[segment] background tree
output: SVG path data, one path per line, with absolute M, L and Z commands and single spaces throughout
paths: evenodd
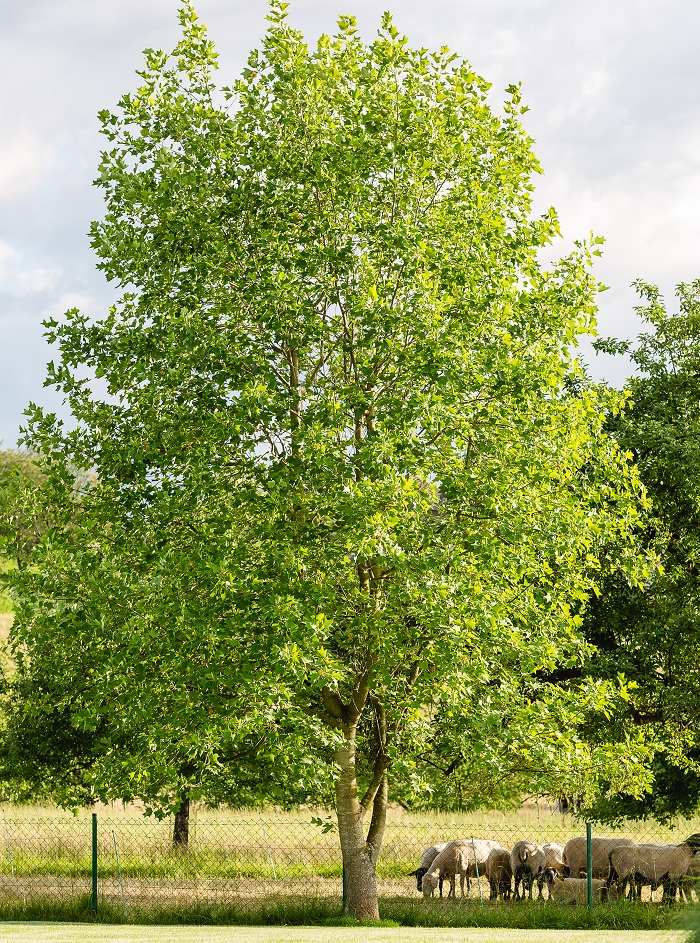
M 106 750 L 91 772 L 95 795 L 120 795 L 127 787 L 167 807 L 273 728 L 284 733 L 279 781 L 293 769 L 299 782 L 333 779 L 350 914 L 365 919 L 378 917 L 375 870 L 384 830 L 390 776 L 421 790 L 420 763 L 450 737 L 484 759 L 519 757 L 523 774 L 545 759 L 582 788 L 593 788 L 598 769 L 608 769 L 617 789 L 640 782 L 643 750 L 635 741 L 611 763 L 603 745 L 589 750 L 577 732 L 583 704 L 605 710 L 614 685 L 598 684 L 571 694 L 536 679 L 541 670 L 580 661 L 585 647 L 571 604 L 591 592 L 600 542 L 625 536 L 636 523 L 641 492 L 634 472 L 602 425 L 616 398 L 587 388 L 572 397 L 566 383 L 576 369 L 569 352 L 577 334 L 593 330 L 595 285 L 585 245 L 545 271 L 536 256 L 559 232 L 554 214 L 531 218 L 532 177 L 540 170 L 520 121 L 520 91 L 511 86 L 502 115 L 489 108 L 487 84 L 456 56 L 411 49 L 386 15 L 375 42 L 365 46 L 348 16 L 310 52 L 274 0 L 268 33 L 223 107 L 213 80 L 215 53 L 189 4 L 182 7 L 183 39 L 172 55 L 148 51 L 140 89 L 101 117 L 110 145 L 99 168 L 107 215 L 92 231 L 100 268 L 123 288 L 122 301 L 100 322 L 73 311 L 46 326 L 61 353 L 48 378 L 67 398 L 77 423 L 72 431 L 32 406 L 27 441 L 47 457 L 46 501 L 61 504 L 70 489 L 69 467 L 94 469 L 98 484 L 83 495 L 71 526 L 53 526 L 18 579 L 17 645 L 32 660 L 51 650 L 58 684 L 71 688 L 74 721 L 93 731 L 117 703 L 140 734 L 128 755 Z M 103 378 L 109 396 L 99 399 L 85 373 Z M 33 710 L 59 710 L 62 704 L 38 697 Z M 78 672 L 83 652 L 91 652 L 90 673 Z
M 128 707 L 118 701 L 87 725 L 80 711 L 83 706 L 83 693 L 101 664 L 89 648 L 73 654 L 66 672 L 65 654 L 50 647 L 34 650 L 30 659 L 21 647 L 16 649 L 14 661 L 6 660 L 2 667 L 2 736 L 0 744 L 0 779 L 2 794 L 12 801 L 54 801 L 69 807 L 94 802 L 98 797 L 92 773 L 96 765 L 111 762 L 110 781 L 122 799 L 148 799 L 153 788 L 133 781 L 133 765 L 124 758 L 150 750 L 150 742 L 143 743 L 143 731 L 130 724 Z M 208 802 L 258 805 L 267 800 L 286 807 L 309 800 L 328 803 L 332 796 L 331 782 L 315 773 L 300 780 L 293 767 L 287 772 L 279 759 L 281 736 L 288 744 L 293 732 L 269 723 L 259 736 L 233 753 L 222 751 L 215 771 L 200 769 L 190 755 L 174 757 L 170 778 L 161 776 L 156 790 L 161 797 L 167 788 L 174 798 L 173 840 L 177 844 L 188 844 L 190 800 L 194 797 Z M 6 586 L 12 581 L 11 572 L 28 564 L 31 552 L 56 517 L 51 509 L 56 497 L 50 491 L 39 495 L 41 485 L 50 486 L 39 466 L 40 457 L 26 451 L 0 451 L 0 542 L 9 551 L 2 573 Z M 75 475 L 71 494 L 65 497 L 61 515 L 62 526 L 71 529 L 86 489 L 95 485 L 94 475 L 82 472 Z M 13 604 L 5 594 L 9 611 Z M 167 811 L 156 805 L 157 814 Z M 115 758 L 122 758 L 115 770 Z
M 700 716 L 700 413 L 700 281 L 678 285 L 679 311 L 669 313 L 657 287 L 640 282 L 636 285 L 644 303 L 636 310 L 650 328 L 633 344 L 605 340 L 597 346 L 610 352 L 630 352 L 637 372 L 627 383 L 632 406 L 612 421 L 612 429 L 622 448 L 631 452 L 653 504 L 641 535 L 641 542 L 658 556 L 661 566 L 643 586 L 631 586 L 621 574 L 605 576 L 600 597 L 591 601 L 586 618 L 586 633 L 599 652 L 591 669 L 598 677 L 612 677 L 621 671 L 635 684 L 627 703 L 621 702 L 613 721 L 621 728 L 647 730 L 647 741 L 656 741 L 659 751 L 653 762 L 654 782 L 650 791 L 636 798 L 621 794 L 600 799 L 592 811 L 603 819 L 652 817 L 661 820 L 695 813 L 700 803 L 700 745 L 697 734 Z
M 0 562 L 0 592 L 4 592 L 9 580 L 8 573 L 11 568 L 23 566 L 31 551 L 47 528 L 49 523 L 45 515 L 34 506 L 33 495 L 36 486 L 43 476 L 34 454 L 16 450 L 0 450 Z

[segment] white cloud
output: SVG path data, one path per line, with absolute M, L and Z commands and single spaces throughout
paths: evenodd
M 62 274 L 59 270 L 40 267 L 32 267 L 26 264 L 21 255 L 14 247 L 5 242 L 0 242 L 0 290 L 10 295 L 21 295 L 29 293 L 52 293 L 58 285 Z
M 602 333 L 629 335 L 637 331 L 630 282 L 640 276 L 659 283 L 670 296 L 675 282 L 700 275 L 700 66 L 696 48 L 700 27 L 700 5 L 692 0 L 506 0 L 318 0 L 291 0 L 290 19 L 313 45 L 321 32 L 333 31 L 338 13 L 355 12 L 364 39 L 372 39 L 385 8 L 393 9 L 395 22 L 414 45 L 450 46 L 494 84 L 494 102 L 499 102 L 505 85 L 522 80 L 525 101 L 533 107 L 524 120 L 546 173 L 537 183 L 537 207 L 555 206 L 560 213 L 566 244 L 593 231 L 608 238 L 598 276 L 612 288 L 600 298 Z M 104 310 L 112 295 L 95 268 L 86 236 L 90 219 L 101 213 L 98 195 L 91 186 L 101 145 L 95 115 L 100 108 L 110 107 L 135 84 L 143 47 L 172 48 L 178 37 L 175 0 L 0 0 L 0 71 L 2 75 L 0 169 L 0 352 L 6 351 L 0 371 L 0 437 L 13 438 L 23 403 L 40 395 L 47 355 L 41 335 L 40 318 L 76 304 L 91 311 Z M 221 55 L 221 81 L 230 82 L 240 71 L 251 48 L 259 44 L 265 24 L 266 0 L 198 0 L 197 7 Z
M 5 242 L 0 241 L 0 277 L 3 273 L 9 261 L 11 263 L 19 259 L 19 253 L 10 245 Z
M 20 198 L 37 186 L 52 161 L 52 153 L 38 135 L 22 133 L 8 141 L 6 137 L 0 150 L 0 201 Z

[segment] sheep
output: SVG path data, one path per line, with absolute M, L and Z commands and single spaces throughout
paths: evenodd
M 427 873 L 438 854 L 446 848 L 447 843 L 443 843 L 430 846 L 430 847 L 424 850 L 419 866 L 415 871 L 409 872 L 409 876 L 415 876 L 417 881 L 417 890 L 422 892 L 422 883 L 424 875 Z M 439 889 L 440 897 L 443 897 L 443 875 L 439 876 Z
M 546 868 L 553 868 L 560 873 L 564 866 L 563 854 L 565 846 L 557 843 L 550 843 L 542 846 L 545 856 Z
M 537 879 L 539 897 L 542 897 L 542 885 L 546 881 L 551 895 L 552 882 L 554 874 L 562 874 L 564 867 L 563 853 L 564 849 L 563 845 L 555 843 L 551 843 L 541 846 L 545 856 L 545 868 L 540 874 Z
M 496 900 L 500 894 L 504 901 L 509 900 L 511 895 L 511 886 L 512 872 L 510 854 L 505 848 L 495 848 L 490 851 L 487 859 L 484 872 L 489 882 L 490 888 L 490 900 Z
M 693 902 L 692 895 L 693 888 L 698 896 L 698 879 L 700 879 L 700 834 L 696 833 L 685 840 L 682 844 L 686 845 L 691 848 L 693 852 L 688 869 L 685 875 L 678 885 L 679 899 L 682 901 Z
M 577 837 L 568 841 L 564 847 L 562 854 L 563 867 L 561 872 L 564 877 L 579 877 L 587 872 L 587 843 L 585 837 Z M 611 838 L 593 837 L 591 842 L 592 848 L 592 877 L 607 879 L 609 870 L 609 864 L 608 855 L 613 848 L 635 844 L 631 840 L 624 838 Z
M 608 887 L 617 884 L 623 892 L 628 882 L 630 886 L 630 899 L 641 898 L 641 886 L 648 884 L 654 889 L 660 885 L 664 888 L 663 899 L 675 899 L 676 890 L 684 879 L 691 865 L 695 849 L 700 846 L 700 835 L 694 835 L 679 845 L 661 844 L 635 844 L 614 848 L 609 854 L 609 875 L 606 883 Z
M 450 843 L 436 856 L 428 872 L 423 876 L 422 889 L 424 897 L 432 897 L 440 875 L 451 878 L 451 886 L 448 898 L 456 895 L 456 875 L 460 876 L 461 895 L 464 896 L 464 881 L 470 877 L 484 874 L 489 853 L 495 848 L 501 847 L 495 841 L 474 839 L 476 840 L 457 840 Z
M 514 881 L 514 892 L 516 900 L 520 900 L 519 886 L 522 881 L 523 899 L 527 888 L 529 891 L 529 898 L 532 899 L 532 891 L 533 879 L 539 876 L 545 868 L 545 854 L 541 846 L 529 841 L 518 841 L 512 849 L 510 857 Z M 541 897 L 541 885 L 538 881 L 539 892 Z
M 588 878 L 580 878 L 562 877 L 558 872 L 554 871 L 552 882 L 550 886 L 550 896 L 553 901 L 560 903 L 566 903 L 574 905 L 586 905 L 588 898 Z M 593 898 L 599 901 L 607 899 L 608 895 L 608 887 L 603 879 L 592 878 Z
M 695 890 L 696 896 L 700 899 L 698 892 L 698 881 L 700 878 L 700 853 L 696 850 L 693 855 L 687 872 L 680 884 L 679 889 L 681 899 L 685 899 L 686 902 L 692 902 L 692 891 Z
M 436 856 L 427 872 L 422 877 L 422 892 L 424 897 L 432 897 L 435 889 L 440 879 L 449 876 L 451 881 L 451 885 L 448 897 L 456 896 L 456 877 L 459 873 L 462 896 L 464 896 L 464 878 L 468 869 L 469 857 L 467 849 L 468 843 L 459 839 L 447 844 L 443 850 Z

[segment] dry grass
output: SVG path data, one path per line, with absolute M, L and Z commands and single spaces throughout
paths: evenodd
M 337 832 L 325 833 L 311 821 L 312 817 L 329 814 L 307 809 L 286 812 L 272 811 L 196 809 L 191 819 L 189 849 L 183 851 L 172 847 L 172 821 L 143 817 L 140 807 L 98 807 L 100 858 L 105 877 L 115 873 L 114 840 L 117 844 L 123 874 L 132 877 L 191 879 L 198 878 L 278 880 L 340 879 L 341 872 Z M 422 849 L 433 843 L 458 838 L 493 838 L 507 848 L 523 837 L 539 842 L 562 842 L 585 833 L 584 824 L 546 809 L 470 815 L 439 813 L 409 814 L 392 810 L 387 825 L 378 873 L 384 881 L 401 878 L 417 865 Z M 77 815 L 50 807 L 26 806 L 5 809 L 0 827 L 0 873 L 76 876 L 90 873 L 90 810 L 80 810 Z M 621 830 L 595 829 L 596 834 L 622 834 L 637 841 L 677 842 L 700 829 L 700 819 L 680 820 L 668 827 L 647 823 L 627 823 Z

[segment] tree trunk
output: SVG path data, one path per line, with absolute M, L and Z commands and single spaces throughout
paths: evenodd
M 179 846 L 186 848 L 188 846 L 189 832 L 189 823 L 190 801 L 189 794 L 186 789 L 182 791 L 180 799 L 180 804 L 175 815 L 173 834 L 173 844 Z
M 354 735 L 335 755 L 335 761 L 341 769 L 336 783 L 337 811 L 339 832 L 346 886 L 345 914 L 362 921 L 379 920 L 376 874 L 376 866 L 385 827 L 387 799 L 387 779 L 385 773 L 374 797 L 372 819 L 367 838 L 364 837 L 363 818 L 364 813 L 358 795 L 355 759 Z

